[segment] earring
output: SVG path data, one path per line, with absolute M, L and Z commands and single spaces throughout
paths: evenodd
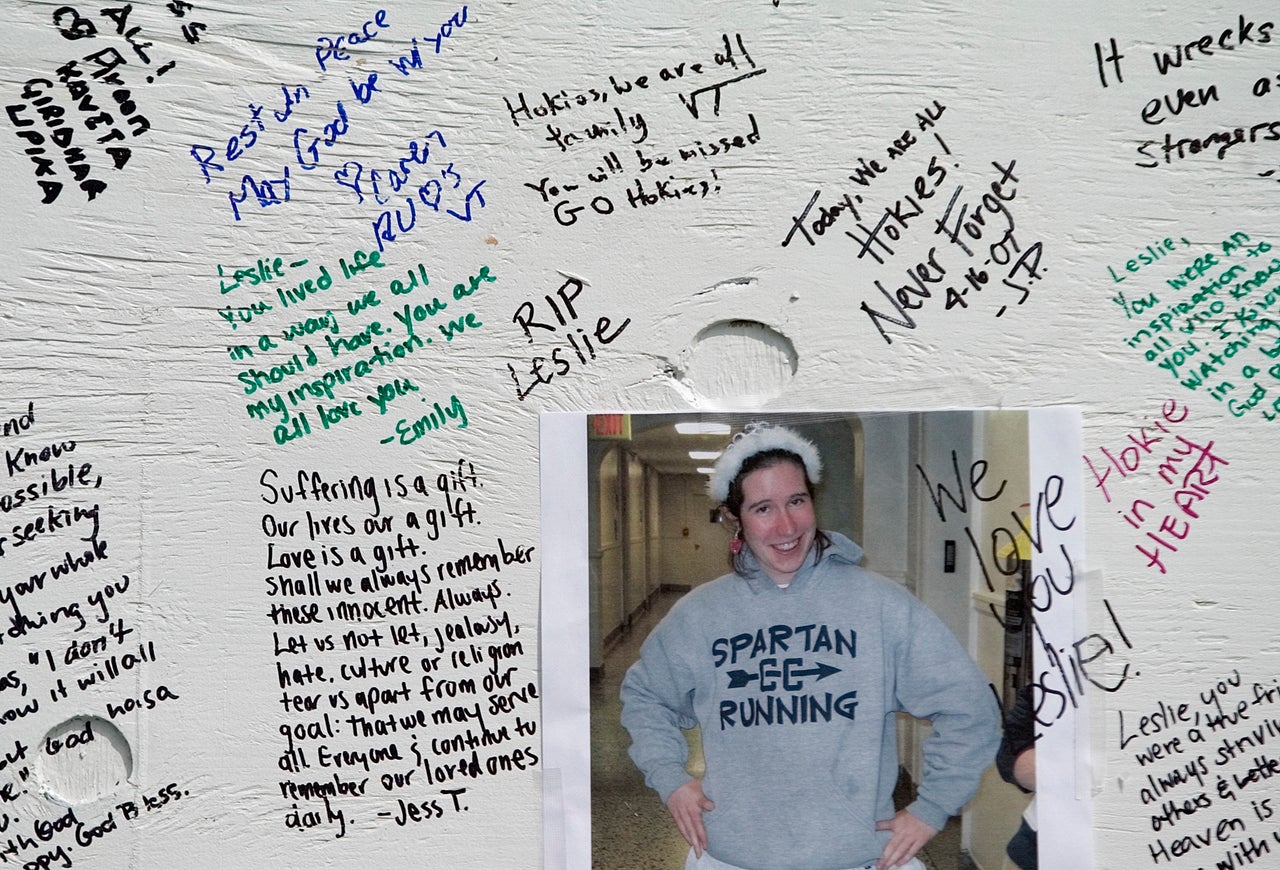
M 743 541 L 741 535 L 741 527 L 735 529 L 734 535 L 729 544 L 729 548 L 732 554 L 735 555 L 739 554 L 743 546 Z

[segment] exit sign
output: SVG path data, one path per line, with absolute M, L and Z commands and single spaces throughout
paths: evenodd
M 631 435 L 629 414 L 602 414 L 588 416 L 588 431 L 591 438 L 601 439 L 630 440 Z

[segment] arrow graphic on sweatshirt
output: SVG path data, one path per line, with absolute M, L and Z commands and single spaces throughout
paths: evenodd
M 791 670 L 784 667 L 784 678 L 814 676 L 819 681 L 842 670 L 839 668 L 818 662 L 815 667 L 808 669 Z M 760 679 L 760 673 L 753 673 L 743 670 L 732 670 L 728 672 L 729 680 L 728 688 L 732 689 L 746 687 L 751 681 Z

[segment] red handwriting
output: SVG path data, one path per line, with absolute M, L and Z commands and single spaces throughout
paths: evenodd
M 1112 499 L 1106 484 L 1108 478 L 1114 469 L 1122 479 L 1139 470 L 1142 460 L 1154 454 L 1153 447 L 1165 439 L 1148 432 L 1149 426 L 1139 426 L 1137 434 L 1130 433 L 1127 438 L 1130 443 L 1115 452 L 1104 446 L 1098 449 L 1106 460 L 1096 465 L 1086 453 L 1083 458 L 1095 480 L 1095 486 L 1101 490 L 1108 504 Z M 1175 424 L 1183 422 L 1189 414 L 1189 409 L 1183 407 L 1180 415 L 1177 400 L 1169 399 L 1162 406 L 1161 419 L 1157 419 L 1149 427 L 1165 434 L 1170 434 L 1165 424 Z
M 1209 496 L 1211 486 L 1221 479 L 1216 467 L 1231 464 L 1214 451 L 1215 442 L 1210 440 L 1202 444 L 1182 434 L 1171 433 L 1167 425 L 1181 423 L 1187 419 L 1190 411 L 1171 398 L 1162 405 L 1161 418 L 1127 435 L 1128 444 L 1115 452 L 1105 447 L 1098 448 L 1105 460 L 1096 464 L 1087 454 L 1083 457 L 1106 501 L 1111 503 L 1113 496 L 1106 483 L 1113 471 L 1123 480 L 1139 471 L 1145 462 L 1149 471 L 1152 461 L 1156 461 L 1155 474 L 1166 487 L 1172 488 L 1172 506 L 1157 507 L 1156 502 L 1140 497 L 1131 500 L 1128 508 L 1116 511 L 1131 527 L 1142 532 L 1144 537 L 1133 546 L 1147 560 L 1145 566 L 1166 574 L 1165 553 L 1176 553 L 1189 535 L 1192 521 L 1200 518 L 1199 503 Z

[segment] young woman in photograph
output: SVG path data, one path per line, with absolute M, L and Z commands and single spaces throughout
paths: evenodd
M 752 423 L 718 458 L 708 489 L 731 530 L 731 572 L 686 594 L 648 637 L 622 685 L 623 724 L 632 737 L 630 756 L 665 803 L 690 848 L 686 868 L 701 870 L 846 870 L 853 868 L 923 868 L 915 855 L 976 792 L 982 771 L 994 760 L 1000 737 L 998 707 L 986 679 L 944 624 L 906 589 L 860 567 L 862 549 L 845 535 L 820 529 L 814 506 L 815 485 L 821 480 L 821 461 L 816 446 L 788 428 Z M 898 812 L 892 803 L 899 770 L 895 715 L 900 712 L 933 722 L 924 746 L 924 770 L 915 801 Z M 682 730 L 699 725 L 706 772 L 701 780 L 686 772 L 688 745 Z

